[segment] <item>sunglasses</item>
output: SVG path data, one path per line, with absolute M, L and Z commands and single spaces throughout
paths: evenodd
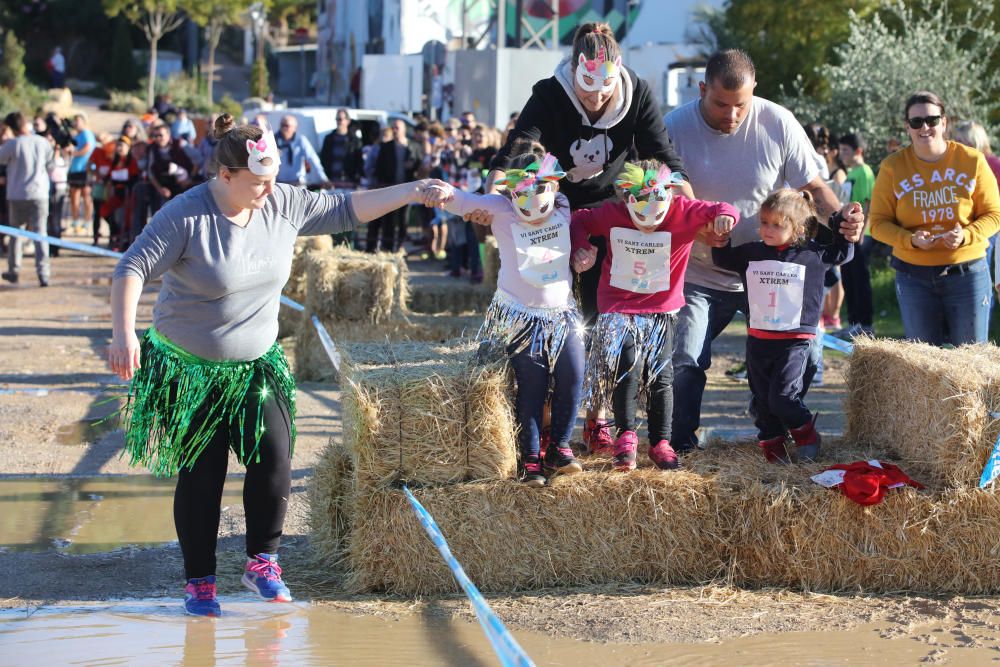
M 930 128 L 938 126 L 942 118 L 942 115 L 931 115 L 933 116 L 919 117 L 911 117 L 907 119 L 907 123 L 911 129 L 921 129 L 925 124 Z

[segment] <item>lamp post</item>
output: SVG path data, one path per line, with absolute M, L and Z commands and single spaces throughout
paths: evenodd
M 249 15 L 253 23 L 256 42 L 257 78 L 258 93 L 263 96 L 265 84 L 264 41 L 263 39 L 266 13 L 262 2 L 256 2 L 249 8 Z

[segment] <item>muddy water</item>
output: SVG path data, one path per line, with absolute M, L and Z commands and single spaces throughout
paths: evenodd
M 128 546 L 156 546 L 176 540 L 171 513 L 174 481 L 144 476 L 44 479 L 34 478 L 0 479 L 0 551 L 40 551 L 53 550 L 72 554 L 105 552 Z M 241 504 L 242 479 L 228 480 L 224 492 L 223 505 Z
M 221 598 L 225 616 L 216 620 L 183 616 L 176 601 L 146 600 L 82 607 L 0 612 L 0 637 L 5 665 L 180 665 L 184 667 L 224 665 L 276 666 L 325 665 L 445 665 L 470 666 L 498 664 L 478 626 L 467 621 L 415 615 L 393 620 L 367 616 L 355 616 L 323 606 L 303 604 L 271 605 L 241 597 Z M 713 644 L 600 644 L 546 636 L 536 632 L 515 632 L 518 641 L 538 665 L 567 665 L 573 667 L 631 665 L 772 665 L 912 664 L 945 661 L 961 665 L 996 664 L 997 650 L 983 647 L 933 647 L 911 635 L 890 639 L 876 626 L 864 626 L 851 631 L 786 633 L 782 635 L 761 635 Z

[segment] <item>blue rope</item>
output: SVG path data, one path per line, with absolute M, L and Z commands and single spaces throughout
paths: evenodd
M 853 354 L 853 344 L 822 332 L 818 332 L 824 346 L 843 353 L 849 355 Z
M 503 667 L 533 667 L 533 663 L 501 621 L 492 610 L 477 588 L 468 577 L 460 564 L 453 555 L 442 533 L 433 518 L 414 496 L 404 483 L 402 488 L 418 519 L 469 599 L 479 622 Z

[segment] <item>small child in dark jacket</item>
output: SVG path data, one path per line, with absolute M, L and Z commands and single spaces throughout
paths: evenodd
M 784 188 L 771 193 L 760 206 L 760 241 L 732 247 L 713 248 L 713 260 L 719 267 L 738 272 L 742 277 L 749 301 L 749 324 L 746 355 L 747 371 L 760 447 L 769 463 L 789 463 L 785 443 L 789 433 L 794 441 L 799 459 L 814 460 L 819 454 L 820 436 L 815 427 L 815 418 L 803 401 L 803 380 L 811 339 L 815 338 L 823 304 L 824 276 L 830 266 L 843 264 L 853 257 L 853 247 L 836 229 L 841 219 L 840 212 L 831 217 L 830 224 L 835 233 L 819 227 L 815 205 L 810 193 Z

